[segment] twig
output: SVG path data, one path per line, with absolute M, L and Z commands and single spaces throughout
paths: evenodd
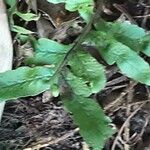
M 126 120 L 120 129 L 113 143 L 111 150 L 115 150 L 116 144 L 117 146 L 118 138 L 122 136 L 121 135 L 124 129 L 133 116 L 148 102 L 146 102 L 144 103 L 140 106 L 138 107 L 140 108 L 138 108 L 133 112 L 131 114 Z
M 145 8 L 144 15 L 145 17 L 143 19 L 141 25 L 143 28 L 146 28 L 146 21 L 147 23 L 148 16 L 145 15 L 148 15 L 149 13 L 149 8 Z
M 114 7 L 126 16 L 131 23 L 136 24 L 138 24 L 136 22 L 132 17 L 127 11 L 127 10 L 120 5 L 116 4 L 113 4 Z
M 149 122 L 149 118 L 148 116 L 145 120 L 145 122 L 142 128 L 140 133 L 138 134 L 139 133 L 134 133 L 129 139 L 129 140 L 125 142 L 127 143 L 131 146 L 135 145 L 141 138 L 142 137 L 146 127 L 147 127 L 147 126 Z
M 58 142 L 63 141 L 71 136 L 72 136 L 76 133 L 79 132 L 79 128 L 77 128 L 72 131 L 70 131 L 70 132 L 66 134 L 61 137 L 54 140 L 51 139 L 51 137 L 49 141 L 42 141 L 33 146 L 29 148 L 25 148 L 24 150 L 40 150 L 42 148 L 46 147 L 50 145 L 60 143 Z
M 5 5 L 3 0 L 0 0 L 0 73 L 4 72 L 11 69 L 12 67 L 13 48 L 10 32 L 7 18 L 6 10 Z M 4 107 L 5 103 L 6 102 L 0 102 L 0 122 L 1 120 Z
M 132 18 L 141 18 L 150 17 L 150 14 L 146 14 L 148 15 L 143 15 L 135 16 Z
M 126 113 L 127 116 L 129 116 L 131 111 L 131 106 L 129 104 L 132 102 L 134 89 L 133 87 L 128 93 L 127 98 Z M 130 135 L 130 120 L 125 127 L 125 140 L 128 141 L 129 141 Z M 129 150 L 130 148 L 129 144 L 127 143 L 125 143 L 124 146 L 125 150 Z M 133 84 L 131 81 L 131 86 Z
M 117 108 L 123 103 L 122 100 L 125 95 L 131 90 L 132 90 L 135 85 L 137 85 L 137 83 L 136 82 L 132 82 L 128 87 L 127 85 L 127 88 L 121 93 L 117 99 L 110 103 L 106 106 L 104 108 L 105 111 L 111 111 L 112 112 Z

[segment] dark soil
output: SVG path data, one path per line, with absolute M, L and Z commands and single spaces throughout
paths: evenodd
M 16 101 L 11 101 L 7 102 L 2 120 L 2 123 L 0 127 L 0 150 L 42 150 L 87 150 L 85 144 L 78 131 L 78 127 L 72 122 L 71 115 L 64 110 L 61 100 L 52 98 L 48 98 L 48 101 L 44 102 L 42 94 L 35 97 L 29 97 L 24 99 L 20 99 Z M 104 150 L 113 150 L 111 146 L 115 144 L 115 150 L 130 150 L 124 148 L 124 145 L 128 144 L 131 150 L 150 150 L 150 87 L 140 84 L 135 83 L 122 75 L 121 76 L 120 72 L 113 66 L 107 68 L 107 75 L 108 83 L 104 90 L 103 90 L 95 96 L 98 102 L 104 109 L 107 115 L 111 117 L 113 123 L 117 129 L 117 133 L 110 139 L 106 143 Z M 113 21 L 117 19 L 122 15 L 132 23 L 136 22 L 140 26 L 148 30 L 150 30 L 150 8 L 150 0 L 113 0 L 106 3 L 104 7 L 108 9 L 102 15 L 106 20 Z M 68 34 L 68 26 L 64 23 L 61 27 L 61 23 L 75 18 L 78 14 L 74 13 L 70 13 L 65 10 L 63 5 L 48 5 L 42 1 L 38 0 L 38 8 L 51 16 L 54 21 L 56 21 L 59 26 L 54 29 L 53 25 L 50 26 L 48 21 L 43 19 L 37 28 L 39 37 L 48 37 L 64 43 L 71 43 L 77 36 L 81 30 L 71 32 L 73 35 Z M 18 61 L 20 56 L 16 52 L 14 62 L 14 68 L 22 63 Z M 123 130 L 121 133 L 120 130 L 124 125 L 130 135 L 127 139 L 127 131 Z M 84 23 L 79 20 L 78 19 L 79 29 L 84 26 Z M 42 32 L 40 26 L 42 22 L 44 25 Z M 115 142 L 116 138 L 120 138 L 116 144 Z M 33 23 L 30 28 L 35 28 Z M 20 44 L 16 43 L 15 48 Z M 117 103 L 113 104 L 114 100 Z M 120 99 L 117 102 L 116 99 Z
M 37 97 L 30 98 L 26 99 L 22 99 L 14 102 L 8 102 L 5 108 L 5 112 L 4 112 L 2 124 L 0 130 L 1 135 L 0 136 L 0 150 L 4 150 L 8 149 L 12 150 L 17 149 L 17 150 L 26 148 L 27 147 L 33 147 L 38 144 L 37 143 L 41 144 L 45 144 L 46 142 L 51 141 L 60 140 L 60 141 L 49 145 L 47 148 L 43 148 L 43 149 L 58 150 L 62 149 L 63 150 L 72 150 L 81 149 L 82 145 L 82 139 L 79 135 L 77 131 L 74 130 L 78 127 L 74 125 L 70 116 L 63 108 L 61 102 L 56 100 L 45 103 L 43 103 L 41 97 L 39 96 Z M 62 140 L 60 139 L 64 136 L 64 135 L 69 137 Z

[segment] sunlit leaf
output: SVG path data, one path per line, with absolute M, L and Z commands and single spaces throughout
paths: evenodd
M 147 35 L 143 38 L 141 42 L 142 42 L 142 50 L 141 51 L 146 55 L 150 57 L 150 35 L 149 34 Z
M 48 89 L 50 89 L 51 81 L 50 83 L 50 78 L 53 76 L 54 72 L 52 69 L 43 67 L 37 67 L 33 68 L 25 67 L 21 67 L 15 70 L 9 71 L 2 73 L 0 73 L 0 101 L 7 100 L 15 99 L 21 97 L 33 96 L 38 94 Z
M 77 95 L 81 95 L 85 97 L 87 97 L 93 93 L 97 93 L 98 92 L 102 89 L 104 88 L 106 80 L 103 66 L 99 63 L 98 63 L 96 59 L 95 59 L 89 54 L 85 52 L 80 50 L 81 51 L 77 51 L 70 60 L 69 59 L 68 65 L 70 69 L 70 73 L 67 74 L 66 77 L 67 80 L 70 85 L 74 90 L 74 91 Z
M 5 0 L 6 4 L 7 4 L 12 7 L 15 5 L 16 5 L 17 1 L 18 0 Z
M 111 37 L 122 43 L 126 45 L 132 49 L 133 50 L 137 52 L 141 51 L 141 40 L 146 34 L 145 30 L 142 28 L 136 25 L 130 24 L 126 22 L 120 23 L 122 22 L 114 22 L 116 23 L 111 22 L 107 22 L 103 20 L 98 21 L 100 22 L 95 23 L 95 26 L 97 30 L 103 32 L 107 33 L 108 36 L 113 36 Z
M 107 139 L 114 133 L 114 130 L 108 125 L 111 123 L 110 120 L 104 113 L 100 107 L 93 99 L 87 98 L 80 96 L 75 95 L 71 96 L 69 95 L 68 97 L 64 97 L 64 103 L 67 109 L 73 114 L 73 118 L 76 124 L 79 126 L 81 135 L 83 136 L 85 140 L 93 149 L 94 150 L 102 150 L 103 147 L 106 140 Z
M 17 10 L 16 15 L 17 15 L 21 18 L 26 21 L 34 21 L 32 20 L 37 21 L 39 18 L 39 16 L 35 15 L 37 14 L 29 13 L 22 13 L 18 11 Z
M 20 34 L 32 34 L 35 33 L 31 31 L 24 28 L 20 26 L 14 25 L 11 26 L 11 31 L 16 32 Z
M 67 45 L 61 44 L 52 40 L 46 39 L 47 38 L 43 38 L 39 39 L 36 43 L 35 41 L 35 56 L 27 59 L 26 62 L 26 63 L 30 64 L 43 65 L 55 65 L 55 66 L 59 65 L 59 64 L 64 58 L 67 52 L 71 49 L 72 45 Z
M 110 58 L 112 62 L 115 62 L 120 69 L 122 73 L 123 73 L 127 76 L 139 82 L 143 83 L 147 85 L 150 85 L 150 67 L 148 63 L 135 52 L 133 51 L 128 47 L 118 42 L 114 42 L 110 44 L 110 45 L 107 49 L 101 50 L 101 53 L 105 60 L 110 64 Z

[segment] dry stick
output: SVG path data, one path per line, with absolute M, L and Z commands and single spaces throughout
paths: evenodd
M 134 24 L 138 24 L 136 22 L 132 17 L 127 11 L 127 10 L 120 5 L 116 4 L 113 5 L 113 6 L 127 17 L 130 22 Z
M 149 8 L 145 8 L 145 10 L 144 14 L 144 18 L 141 25 L 143 28 L 146 28 L 146 23 L 149 17 L 148 16 L 145 16 L 145 15 L 148 15 L 149 13 Z
M 79 132 L 79 128 L 77 128 L 64 135 L 59 138 L 58 138 L 54 140 L 51 139 L 51 137 L 49 141 L 44 141 L 41 143 L 39 143 L 29 148 L 25 148 L 24 150 L 38 150 L 42 148 L 46 147 L 50 145 L 59 143 L 59 142 L 63 141 L 68 138 L 74 135 L 74 134 Z
M 121 104 L 125 101 L 122 101 L 123 97 L 127 94 L 128 94 L 128 92 L 134 88 L 134 86 L 138 85 L 136 84 L 138 83 L 134 82 L 132 83 L 128 86 L 127 87 L 125 90 L 125 91 L 122 92 L 117 99 L 105 106 L 104 109 L 106 111 L 111 111 L 112 112 L 116 109 L 121 105 L 123 105 Z
M 8 70 L 11 70 L 12 66 L 13 49 L 13 48 L 10 32 L 8 22 L 6 11 L 5 5 L 3 0 L 0 0 L 0 73 L 4 72 Z M 5 103 L 6 102 L 0 102 L 0 122 L 2 117 L 2 116 Z
M 126 120 L 119 131 L 113 143 L 111 150 L 115 150 L 115 148 L 119 138 L 121 135 L 124 129 L 132 117 L 144 106 L 147 102 L 145 102 L 140 106 L 138 106 L 140 107 L 136 109 Z
M 150 17 L 150 14 L 146 14 L 148 15 L 143 15 L 135 16 L 132 18 L 141 18 Z
M 145 118 L 145 122 L 140 133 L 139 134 L 135 133 L 131 136 L 129 140 L 125 142 L 132 146 L 136 144 L 137 142 L 141 140 L 142 137 L 146 127 L 147 127 L 147 126 L 149 122 L 149 118 Z
M 126 104 L 127 102 L 126 109 L 126 115 L 129 116 L 131 112 L 131 106 L 129 104 L 132 102 L 134 89 L 133 87 L 128 93 L 127 97 L 127 101 Z M 129 141 L 130 135 L 130 121 L 129 121 L 126 126 L 125 129 L 125 140 L 128 141 Z M 129 144 L 125 143 L 124 146 L 125 150 L 129 150 L 130 148 Z M 130 85 L 134 84 L 134 82 L 130 82 Z

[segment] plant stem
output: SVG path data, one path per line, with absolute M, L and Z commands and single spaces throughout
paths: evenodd
M 71 48 L 65 56 L 60 64 L 56 70 L 56 71 L 52 78 L 51 79 L 52 81 L 55 77 L 55 75 L 56 77 L 58 73 L 59 74 L 62 70 L 62 69 L 67 63 L 69 59 L 74 53 L 74 51 L 76 51 L 81 45 L 84 40 L 84 39 L 91 29 L 93 23 L 96 16 L 96 12 L 95 15 L 94 13 L 92 17 L 91 15 L 91 18 L 88 24 L 86 25 L 81 34 L 74 43 L 73 47 Z
M 0 0 L 0 73 L 4 72 L 8 70 L 11 70 L 12 66 L 13 49 L 12 41 L 10 33 L 8 21 L 7 17 L 6 8 L 3 0 Z M 0 102 L 0 122 L 1 120 L 5 104 L 4 100 L 3 102 Z

